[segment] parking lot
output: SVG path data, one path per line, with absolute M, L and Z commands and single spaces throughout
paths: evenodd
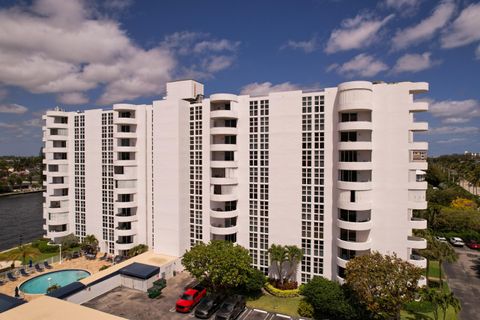
M 166 288 L 162 291 L 162 295 L 156 299 L 149 299 L 146 293 L 140 291 L 122 287 L 117 288 L 86 303 L 83 305 L 97 310 L 128 319 L 148 320 L 152 319 L 161 320 L 182 320 L 195 319 L 193 311 L 187 314 L 176 313 L 175 308 L 175 304 L 178 298 L 183 292 L 186 286 L 192 282 L 192 278 L 186 273 L 179 273 L 175 278 L 168 279 Z M 295 319 L 290 317 L 247 308 L 240 315 L 237 320 L 278 320 Z M 213 315 L 210 319 L 214 319 Z

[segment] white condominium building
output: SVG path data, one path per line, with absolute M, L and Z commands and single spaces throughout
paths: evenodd
M 412 229 L 426 229 L 426 221 L 414 217 L 415 210 L 426 209 L 424 172 L 427 168 L 427 142 L 414 142 L 414 133 L 428 130 L 428 123 L 414 121 L 414 113 L 428 110 L 428 103 L 414 101 L 414 95 L 428 91 L 428 83 L 376 83 L 357 81 L 343 83 L 336 87 L 313 92 L 294 91 L 274 92 L 264 96 L 217 94 L 204 97 L 203 84 L 190 80 L 167 83 L 167 96 L 149 105 L 115 104 L 112 110 L 96 109 L 76 112 L 48 111 L 43 118 L 46 187 L 44 209 L 46 236 L 57 241 L 71 233 L 81 238 L 92 233 L 99 239 L 101 250 L 120 255 L 138 244 L 146 244 L 157 252 L 179 256 L 198 242 L 219 239 L 238 243 L 250 251 L 253 265 L 267 273 L 269 265 L 267 250 L 273 244 L 296 245 L 304 251 L 297 278 L 303 283 L 315 275 L 342 280 L 348 259 L 374 251 L 392 253 L 419 266 L 426 266 L 426 260 L 415 253 L 415 249 L 426 248 L 426 240 L 412 235 Z

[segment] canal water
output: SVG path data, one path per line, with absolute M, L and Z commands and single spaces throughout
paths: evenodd
M 26 194 L 0 197 L 0 251 L 2 251 L 18 245 L 21 243 L 28 243 L 43 236 L 43 224 L 42 207 L 43 199 L 42 192 Z

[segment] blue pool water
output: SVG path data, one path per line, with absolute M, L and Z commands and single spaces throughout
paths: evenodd
M 56 284 L 62 287 L 79 280 L 89 276 L 90 274 L 88 271 L 75 269 L 70 269 L 66 270 L 63 270 L 46 273 L 35 277 L 25 282 L 21 285 L 19 289 L 23 292 L 29 294 L 46 294 L 49 287 Z

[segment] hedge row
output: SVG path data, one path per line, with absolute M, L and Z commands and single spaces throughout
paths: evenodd
M 299 296 L 300 292 L 300 290 L 299 289 L 285 290 L 278 289 L 269 283 L 266 283 L 264 287 L 266 291 L 275 296 L 283 298 L 288 298 L 295 297 Z

